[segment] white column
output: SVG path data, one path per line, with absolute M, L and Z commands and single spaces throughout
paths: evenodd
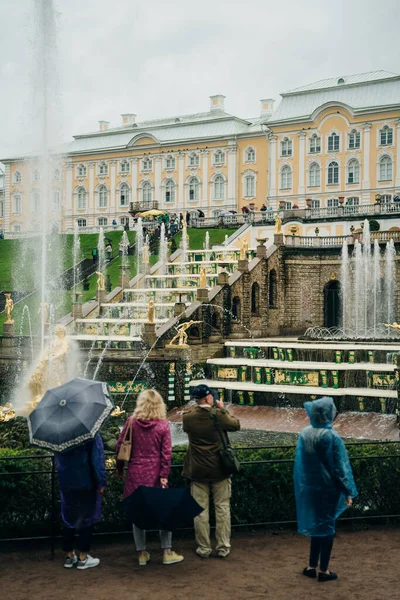
M 202 188 L 201 186 L 202 199 L 199 205 L 207 210 L 208 202 L 208 162 L 209 152 L 205 150 L 202 154 Z
M 89 165 L 89 181 L 88 198 L 87 215 L 91 219 L 90 223 L 94 219 L 94 215 L 95 211 L 94 202 L 95 167 L 95 162 L 91 162 Z
M 4 186 L 4 217 L 3 222 L 4 232 L 10 232 L 10 225 L 12 209 L 11 205 L 12 201 L 11 186 L 11 178 L 10 174 L 11 170 L 10 167 L 10 163 L 5 163 Z
M 363 171 L 362 186 L 363 190 L 370 190 L 370 136 L 371 124 L 366 122 L 363 126 L 364 131 L 363 142 Z M 369 202 L 369 192 L 370 191 L 366 192 Z
M 270 186 L 269 195 L 275 199 L 277 193 L 276 176 L 276 163 L 277 159 L 276 155 L 276 151 L 277 135 L 270 134 L 268 138 L 269 144 L 269 176 Z
M 184 176 L 185 158 L 184 154 L 179 154 L 178 167 L 178 202 L 177 211 L 183 212 L 184 208 Z
M 397 119 L 396 122 L 397 127 L 396 128 L 396 151 L 395 155 L 396 167 L 396 171 L 395 186 L 398 187 L 400 186 L 400 119 Z
M 298 195 L 305 195 L 305 143 L 306 133 L 302 130 L 299 134 L 299 150 L 298 167 L 299 171 L 298 180 Z M 294 162 L 293 168 L 295 168 L 295 164 Z
M 138 202 L 138 189 L 137 191 L 138 183 L 138 160 L 137 158 L 133 158 L 131 162 L 131 201 L 132 201 L 134 205 Z
M 116 161 L 114 160 L 110 162 L 111 168 L 110 186 L 111 186 L 110 200 L 110 204 L 108 210 L 108 214 L 113 214 L 113 219 L 116 212 Z
M 236 185 L 236 154 L 237 150 L 235 146 L 228 149 L 228 180 L 227 199 L 227 203 L 230 208 L 237 210 Z
M 155 181 L 154 200 L 159 203 L 159 206 L 161 203 L 161 178 L 162 164 L 162 160 L 161 156 L 157 155 L 155 159 Z

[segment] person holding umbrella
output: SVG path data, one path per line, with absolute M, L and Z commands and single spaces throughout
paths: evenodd
M 341 438 L 331 427 L 336 415 L 336 408 L 332 398 L 325 397 L 304 403 L 311 424 L 301 431 L 296 450 L 294 470 L 294 481 L 298 527 L 299 533 L 311 537 L 309 566 L 303 569 L 303 575 L 312 578 L 317 578 L 317 569 L 319 565 L 318 582 L 337 580 L 337 575 L 328 569 L 335 531 L 335 521 L 344 510 L 352 505 L 352 500 L 358 493 L 356 488 L 350 463 L 345 446 Z
M 160 394 L 153 388 L 140 393 L 137 399 L 136 408 L 132 416 L 127 419 L 118 441 L 116 451 L 118 476 L 123 477 L 124 462 L 118 459 L 120 448 L 130 434 L 131 442 L 131 452 L 126 474 L 123 497 L 126 498 L 141 486 L 157 488 L 167 488 L 172 454 L 172 447 L 170 430 L 166 415 L 166 406 Z M 163 550 L 163 565 L 169 565 L 182 562 L 185 558 L 172 550 L 172 535 L 170 531 L 160 530 L 161 546 Z M 151 558 L 146 549 L 146 531 L 137 527 L 133 522 L 133 533 L 136 549 L 139 554 L 139 565 L 145 566 Z

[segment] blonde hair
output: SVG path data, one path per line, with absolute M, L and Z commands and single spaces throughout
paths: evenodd
M 161 395 L 155 389 L 149 389 L 141 392 L 137 398 L 136 407 L 133 413 L 133 417 L 137 419 L 152 420 L 159 420 L 166 419 L 166 406 Z

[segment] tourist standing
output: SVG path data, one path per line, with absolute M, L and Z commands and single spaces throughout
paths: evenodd
M 80 571 L 97 566 L 101 561 L 89 555 L 94 524 L 101 520 L 101 496 L 106 484 L 106 475 L 103 442 L 98 433 L 95 439 L 66 451 L 62 453 L 55 452 L 56 467 L 59 475 L 59 481 L 61 501 L 61 513 L 63 524 L 63 549 L 67 554 L 64 564 L 64 568 L 72 568 L 75 564 Z M 79 552 L 77 557 L 74 548 L 74 536 L 75 531 L 79 532 L 78 546 Z
M 116 452 L 117 457 L 128 427 L 132 427 L 132 445 L 131 456 L 128 464 L 124 488 L 124 498 L 133 493 L 139 486 L 156 487 L 167 487 L 172 455 L 172 445 L 169 424 L 166 418 L 166 406 L 160 394 L 153 388 L 140 393 L 137 399 L 136 408 L 132 416 L 127 419 L 118 441 Z M 182 562 L 184 557 L 171 550 L 172 536 L 171 532 L 165 531 L 160 531 L 161 547 L 164 551 L 163 564 L 167 565 Z M 150 559 L 150 555 L 146 549 L 146 532 L 133 525 L 133 533 L 136 549 L 139 554 L 139 565 L 145 566 Z M 117 472 L 122 478 L 123 474 L 124 463 L 117 460 Z
M 310 425 L 301 431 L 296 450 L 294 476 L 298 529 L 299 533 L 311 537 L 309 566 L 303 570 L 303 575 L 313 578 L 317 578 L 317 569 L 319 564 L 318 581 L 328 581 L 337 579 L 337 575 L 328 570 L 330 557 L 334 538 L 336 520 L 344 510 L 352 505 L 352 498 L 358 495 L 350 463 L 345 446 L 341 438 L 331 427 L 336 415 L 336 409 L 332 398 L 325 397 L 317 400 L 306 402 L 304 406 L 310 419 Z
M 227 557 L 230 552 L 231 523 L 230 512 L 231 480 L 224 472 L 220 456 L 220 451 L 222 447 L 221 437 L 215 423 L 214 416 L 217 420 L 224 436 L 229 431 L 236 431 L 240 429 L 240 422 L 225 409 L 222 401 L 215 399 L 216 393 L 206 385 L 199 385 L 192 390 L 192 398 L 196 399 L 196 404 L 190 411 L 183 415 L 183 428 L 189 438 L 189 445 L 184 461 L 183 476 L 191 480 L 191 493 L 193 497 L 204 509 L 202 513 L 194 519 L 195 531 L 197 546 L 196 553 L 203 558 L 208 558 L 212 551 L 210 539 L 209 510 L 209 496 L 212 491 L 215 509 L 216 525 L 216 543 L 217 555 L 221 558 Z

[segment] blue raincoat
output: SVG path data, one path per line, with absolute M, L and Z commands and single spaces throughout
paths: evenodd
M 298 528 L 299 533 L 310 536 L 326 536 L 335 534 L 335 521 L 346 508 L 346 498 L 358 496 L 347 451 L 341 438 L 331 427 L 336 414 L 336 409 L 332 398 L 325 397 L 314 401 L 306 402 L 304 406 L 312 424 L 301 431 L 296 450 L 294 473 L 294 480 Z

